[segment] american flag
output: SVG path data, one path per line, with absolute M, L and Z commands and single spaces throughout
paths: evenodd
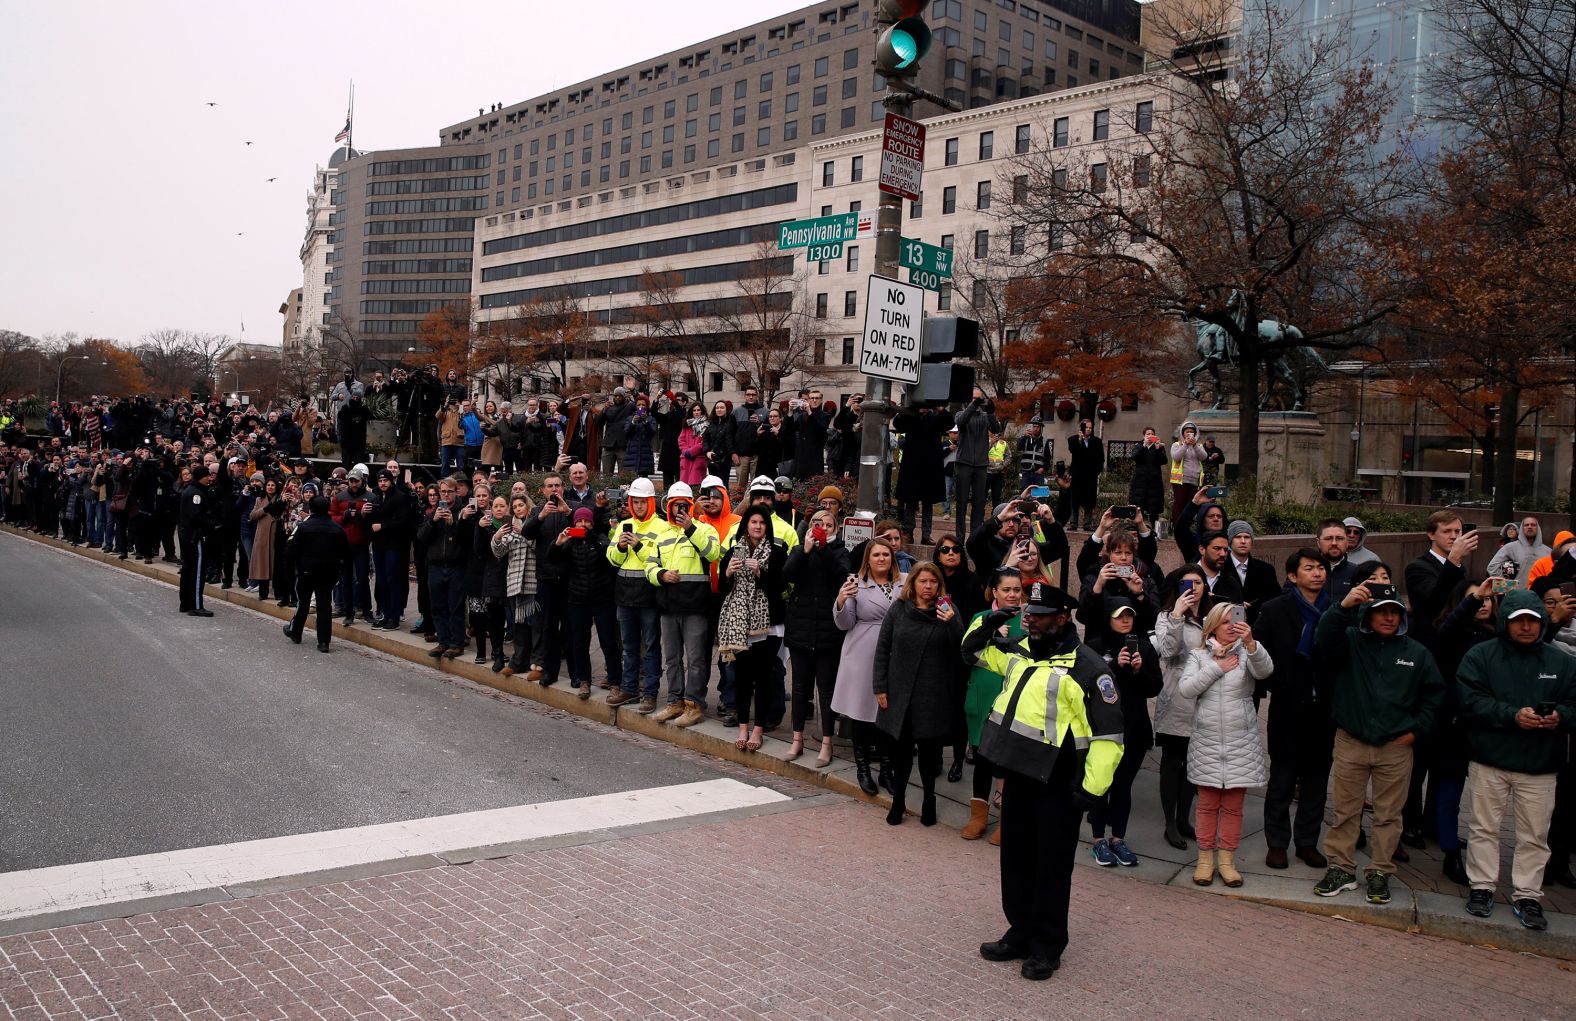
M 339 142 L 347 141 L 349 139 L 351 130 L 351 119 L 347 114 L 347 119 L 344 128 L 335 136 L 334 141 Z

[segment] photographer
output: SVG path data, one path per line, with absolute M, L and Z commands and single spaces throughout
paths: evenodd
M 438 410 L 435 416 L 439 429 L 440 456 L 439 477 L 446 477 L 453 471 L 463 469 L 465 456 L 465 428 L 462 421 L 462 402 L 451 397 Z M 464 402 L 468 407 L 469 401 Z
M 934 504 L 945 499 L 946 491 L 942 460 L 944 436 L 953 425 L 949 417 L 931 408 L 904 409 L 893 418 L 892 429 L 903 435 L 902 462 L 896 486 L 900 523 L 914 535 L 922 535 L 921 545 L 931 545 L 932 523 Z
M 1117 527 L 1105 536 L 1097 568 L 1082 579 L 1077 619 L 1085 626 L 1086 641 L 1109 635 L 1110 627 L 1107 599 L 1124 598 L 1133 605 L 1138 615 L 1136 631 L 1146 633 L 1154 629 L 1159 605 L 1158 589 L 1154 577 L 1138 557 L 1138 541 L 1131 531 Z
M 958 427 L 957 454 L 954 464 L 955 492 L 957 507 L 957 522 L 962 533 L 971 537 L 986 523 L 987 480 L 986 475 L 990 433 L 1000 431 L 1001 425 L 994 413 L 994 405 L 979 387 L 975 387 L 971 403 L 955 415 L 955 423 Z M 974 566 L 977 573 L 990 573 L 986 565 L 976 562 Z
M 1069 550 L 1065 532 L 1048 505 L 1028 496 L 1026 492 L 1017 499 L 1003 502 L 992 516 L 986 519 L 968 540 L 966 546 L 974 573 L 980 577 L 989 577 L 1006 562 L 1015 547 L 1037 545 L 1040 563 L 1048 565 L 1057 563 L 1067 556 Z
M 822 406 L 821 395 L 818 391 L 800 391 L 800 396 L 791 404 L 789 420 L 794 433 L 793 479 L 802 481 L 825 473 L 825 448 L 832 417 Z
M 643 393 L 636 397 L 633 411 L 624 424 L 624 446 L 620 468 L 624 472 L 640 477 L 650 476 L 655 470 L 655 456 L 652 442 L 658 438 L 659 427 L 649 408 L 649 398 Z

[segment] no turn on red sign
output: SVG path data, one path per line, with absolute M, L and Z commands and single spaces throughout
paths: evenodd
M 882 144 L 882 155 L 878 185 L 880 191 L 899 195 L 911 201 L 918 201 L 923 167 L 925 128 L 920 122 L 886 112 Z

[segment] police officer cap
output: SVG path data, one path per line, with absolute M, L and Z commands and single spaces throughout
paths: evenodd
M 309 509 L 311 513 L 320 515 L 329 513 L 330 507 L 330 502 L 328 497 L 322 495 L 318 495 L 311 498 L 309 505 Z
M 1071 611 L 1077 606 L 1076 601 L 1052 584 L 1045 582 L 1034 582 L 1029 586 L 1022 612 L 1030 614 L 1041 614 L 1046 615 Z
M 206 465 L 202 464 L 197 464 L 191 470 L 191 477 L 194 482 L 199 481 L 208 477 L 210 473 Z

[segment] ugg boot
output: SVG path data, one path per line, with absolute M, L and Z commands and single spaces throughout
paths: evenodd
M 1000 846 L 1002 841 L 1002 828 L 1004 824 L 1004 812 L 998 812 L 998 824 L 988 841 L 992 846 Z
M 1226 886 L 1230 888 L 1236 888 L 1243 886 L 1243 875 L 1234 867 L 1234 850 L 1220 849 L 1217 853 L 1217 867 L 1220 875 Z
M 977 840 L 983 836 L 988 824 L 988 802 L 984 799 L 975 799 L 970 800 L 970 819 L 961 831 L 961 838 L 967 840 Z
M 1200 848 L 1198 854 L 1198 860 L 1193 877 L 1195 885 L 1206 886 L 1212 885 L 1215 871 L 1215 850 Z

